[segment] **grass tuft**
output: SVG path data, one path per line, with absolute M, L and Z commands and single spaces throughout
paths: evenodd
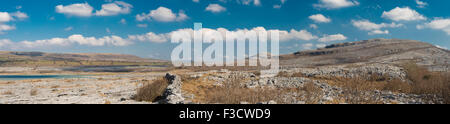
M 32 96 L 36 96 L 38 94 L 38 90 L 36 89 L 32 89 L 30 92 L 31 97 Z
M 144 101 L 153 102 L 157 101 L 159 97 L 163 95 L 164 92 L 168 85 L 169 85 L 167 80 L 163 78 L 159 78 L 159 79 L 149 82 L 143 86 L 137 89 L 137 93 L 134 99 L 137 101 Z

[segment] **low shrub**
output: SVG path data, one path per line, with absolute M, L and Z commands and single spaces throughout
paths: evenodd
M 134 99 L 137 101 L 145 101 L 152 102 L 157 101 L 159 97 L 163 95 L 164 92 L 168 85 L 169 85 L 167 80 L 163 78 L 159 78 L 159 79 L 149 82 L 148 82 L 141 87 L 137 89 L 137 94 L 136 94 Z

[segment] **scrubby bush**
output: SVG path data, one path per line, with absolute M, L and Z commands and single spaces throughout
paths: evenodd
M 138 101 L 146 101 L 153 102 L 157 100 L 164 92 L 168 85 L 168 81 L 167 80 L 163 78 L 160 78 L 151 82 L 148 82 L 141 87 L 137 89 L 137 93 L 134 99 Z
M 403 64 L 404 69 L 406 70 L 408 79 L 411 80 L 411 92 L 415 94 L 429 94 L 437 96 L 443 99 L 446 104 L 450 103 L 450 73 L 448 72 L 430 72 L 427 68 L 419 66 L 417 64 L 410 62 L 412 63 L 407 63 Z M 434 97 L 432 100 L 436 100 Z

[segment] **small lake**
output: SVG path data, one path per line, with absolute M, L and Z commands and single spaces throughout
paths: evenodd
M 137 69 L 154 68 L 166 68 L 170 66 L 164 65 L 150 65 L 148 66 L 87 66 L 73 67 L 65 68 L 62 70 L 69 71 L 73 71 L 90 72 L 132 72 Z
M 0 75 L 0 80 L 20 80 L 37 79 L 60 79 L 77 78 L 85 78 L 85 76 L 77 75 Z

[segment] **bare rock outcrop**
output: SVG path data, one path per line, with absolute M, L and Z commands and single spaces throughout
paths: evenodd
M 390 65 L 382 64 L 371 64 L 369 65 L 365 65 L 357 67 L 335 66 L 330 66 L 314 68 L 297 68 L 286 70 L 286 72 L 291 73 L 301 73 L 306 76 L 311 77 L 319 76 L 330 77 L 335 77 L 352 78 L 364 76 L 369 76 L 373 75 L 384 76 L 394 79 L 406 80 L 406 73 L 403 68 L 398 67 Z
M 165 78 L 169 83 L 169 84 L 162 96 L 162 100 L 158 101 L 158 103 L 167 104 L 184 104 L 185 99 L 184 98 L 182 95 L 182 89 L 181 91 L 182 83 L 180 76 L 169 74 L 171 73 L 167 73 L 165 77 Z
M 245 84 L 245 86 L 249 88 L 262 87 L 283 88 L 294 88 L 303 87 L 304 84 L 309 82 L 313 82 L 314 81 L 306 78 L 294 77 L 274 77 L 272 78 L 262 78 L 256 81 L 253 81 Z

